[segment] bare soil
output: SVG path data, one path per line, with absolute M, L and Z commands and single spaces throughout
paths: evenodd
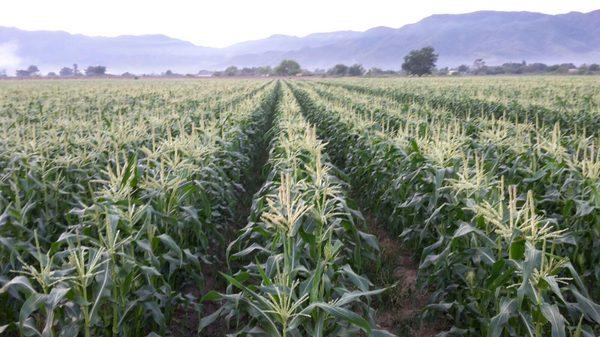
M 416 337 L 432 337 L 445 330 L 443 321 L 429 322 L 420 319 L 421 313 L 428 303 L 430 296 L 428 289 L 424 289 L 418 285 L 418 261 L 411 252 L 405 249 L 399 239 L 389 233 L 379 221 L 371 214 L 366 213 L 365 218 L 367 222 L 369 232 L 378 238 L 381 251 L 381 263 L 374 272 L 374 282 L 381 287 L 390 287 L 382 295 L 375 304 L 377 308 L 376 320 L 379 328 L 399 336 Z

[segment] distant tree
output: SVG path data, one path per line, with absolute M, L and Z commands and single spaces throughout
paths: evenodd
M 292 76 L 297 74 L 301 72 L 301 68 L 298 62 L 294 61 L 294 60 L 287 59 L 282 61 L 281 62 L 274 70 L 275 74 L 281 76 Z
M 569 69 L 576 69 L 577 67 L 572 63 L 564 63 L 560 65 L 562 68 Z
M 0 77 L 7 77 L 7 75 L 6 70 L 2 69 L 0 71 Z
M 473 64 L 473 68 L 474 70 L 478 70 L 486 66 L 485 61 L 483 59 L 479 58 L 479 59 L 474 60 Z
M 436 75 L 439 75 L 444 76 L 449 74 L 450 69 L 448 67 L 444 67 L 442 68 L 441 68 L 436 71 Z
M 62 77 L 70 77 L 74 75 L 74 72 L 72 68 L 66 67 L 64 67 L 59 71 L 59 75 Z
M 396 73 L 395 71 L 391 70 L 383 70 L 379 68 L 375 67 L 371 67 L 366 74 L 368 76 L 374 76 L 391 75 L 395 75 Z
M 373 67 L 369 69 L 366 74 L 368 76 L 378 76 L 383 74 L 385 72 L 381 69 L 376 67 Z
M 546 64 L 542 63 L 533 63 L 526 66 L 526 72 L 535 73 L 547 72 L 548 67 Z
M 104 76 L 106 72 L 106 67 L 104 66 L 88 66 L 85 70 L 85 75 L 88 76 L 92 77 L 97 76 Z
M 213 75 L 214 72 L 213 71 L 205 70 L 201 70 L 199 71 L 198 71 L 197 75 L 200 76 L 205 77 Z
M 409 54 L 404 57 L 404 62 L 402 65 L 402 70 L 409 74 L 414 75 L 421 76 L 427 74 L 431 74 L 434 68 L 439 56 L 435 51 L 433 47 L 425 47 L 419 50 L 412 50 Z
M 570 69 L 576 69 L 577 67 L 572 63 L 562 63 L 564 64 L 560 64 L 556 70 L 557 72 L 562 73 L 568 73 Z
M 464 65 L 460 65 L 457 69 L 457 71 L 461 73 L 465 73 L 469 71 L 469 67 L 468 66 L 463 64 Z
M 16 70 L 16 76 L 19 77 L 27 77 L 34 76 L 38 75 L 39 71 L 39 68 L 33 64 L 26 69 L 22 69 Z
M 57 77 L 57 74 L 54 72 L 51 72 L 47 73 L 46 77 Z
M 588 74 L 589 72 L 589 65 L 585 64 L 581 64 L 577 69 L 577 73 L 581 75 Z
M 351 76 L 362 76 L 365 74 L 365 70 L 361 64 L 355 64 L 348 68 L 348 75 Z
M 550 72 L 554 72 L 558 70 L 560 66 L 561 65 L 555 64 L 553 65 L 549 65 L 548 67 L 548 71 Z
M 487 70 L 487 66 L 484 60 L 480 58 L 480 59 L 475 59 L 471 67 L 471 70 L 473 74 L 485 74 Z
M 81 74 L 80 70 L 79 72 L 78 64 L 74 63 L 73 66 L 73 75 L 76 76 L 80 76 Z
M 349 67 L 343 64 L 336 64 L 335 66 L 329 69 L 327 73 L 330 75 L 335 76 L 345 76 L 348 74 L 349 68 Z
M 596 72 L 600 71 L 600 65 L 594 63 L 594 64 L 589 65 L 588 70 L 591 72 Z
M 29 72 L 30 76 L 34 76 L 39 75 L 39 68 L 35 65 L 30 65 L 27 70 Z
M 257 73 L 264 76 L 270 75 L 273 73 L 273 69 L 269 66 L 261 66 L 263 67 L 259 67 Z
M 521 74 L 524 72 L 526 67 L 526 63 L 521 62 L 523 63 L 506 63 L 502 64 L 503 72 L 507 74 Z
M 173 76 L 174 74 L 171 70 L 167 70 L 164 74 L 164 76 Z
M 235 76 L 239 74 L 239 69 L 235 66 L 230 66 L 226 68 L 224 72 L 225 76 Z
M 126 78 L 131 78 L 135 77 L 135 75 L 129 72 L 124 72 L 126 73 L 123 73 L 119 76 Z
M 257 68 L 255 68 L 245 67 L 241 69 L 240 74 L 243 76 L 252 76 L 256 75 L 257 71 Z

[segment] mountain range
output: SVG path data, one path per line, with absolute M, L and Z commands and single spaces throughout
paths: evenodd
M 87 65 L 106 65 L 109 72 L 159 73 L 169 69 L 177 72 L 194 73 L 201 69 L 218 70 L 234 64 L 239 67 L 274 65 L 287 58 L 296 59 L 305 69 L 328 68 L 338 63 L 352 64 L 359 63 L 366 67 L 378 67 L 386 69 L 399 69 L 403 58 L 410 50 L 432 45 L 439 54 L 438 66 L 456 66 L 460 64 L 470 64 L 476 59 L 481 58 L 491 65 L 509 62 L 579 63 L 600 63 L 600 9 L 587 13 L 573 12 L 556 15 L 527 12 L 480 11 L 466 14 L 432 15 L 418 22 L 397 28 L 376 27 L 363 32 L 345 31 L 312 34 L 302 37 L 283 35 L 274 35 L 264 39 L 242 42 L 223 48 L 204 47 L 162 35 L 150 35 L 106 37 L 95 37 L 56 31 L 27 31 L 9 27 L 0 27 L 0 69 L 12 70 L 34 64 L 44 71 L 56 71 L 62 67 L 76 63 L 83 67 Z

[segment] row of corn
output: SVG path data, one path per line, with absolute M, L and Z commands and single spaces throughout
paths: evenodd
M 262 133 L 277 97 L 273 82 L 204 83 L 184 82 L 99 82 L 94 86 L 74 81 L 61 87 L 46 83 L 32 91 L 28 82 L 5 92 L 1 102 L 0 131 L 3 135 L 0 155 L 0 332 L 25 336 L 142 336 L 151 333 L 165 334 L 176 326 L 178 311 L 201 311 L 197 301 L 185 289 L 205 289 L 203 267 L 215 262 L 215 250 L 222 242 L 222 230 L 232 218 L 241 193 L 240 179 L 248 172 L 256 148 L 255 135 Z
M 325 144 L 317 138 L 314 127 L 303 119 L 298 105 L 288 88 L 284 88 L 277 110 L 272 134 L 273 138 L 267 168 L 268 175 L 265 183 L 254 199 L 248 224 L 228 247 L 228 262 L 233 273 L 224 275 L 229 284 L 226 293 L 207 295 L 208 299 L 220 299 L 222 305 L 219 310 L 201 322 L 201 329 L 224 316 L 235 335 L 254 336 L 331 336 L 354 335 L 360 332 L 370 335 L 390 335 L 386 332 L 375 329 L 374 310 L 371 306 L 371 297 L 382 291 L 374 289 L 368 278 L 361 274 L 378 256 L 378 246 L 375 238 L 361 231 L 364 224 L 361 214 L 352 205 L 347 195 L 347 185 L 340 177 L 340 173 L 329 162 L 324 152 Z
M 417 252 L 421 262 L 419 276 L 422 285 L 434 290 L 427 313 L 438 313 L 451 322 L 448 335 L 493 336 L 563 336 L 567 334 L 593 336 L 600 325 L 600 307 L 592 300 L 598 296 L 598 253 L 594 248 L 598 242 L 598 171 L 597 138 L 576 134 L 561 136 L 559 127 L 535 126 L 523 120 L 481 113 L 474 116 L 456 115 L 453 110 L 440 109 L 435 105 L 417 102 L 415 106 L 373 94 L 370 89 L 355 90 L 346 85 L 297 83 L 293 90 L 308 120 L 319 127 L 319 135 L 328 142 L 328 149 L 335 163 L 344 168 L 365 205 Z

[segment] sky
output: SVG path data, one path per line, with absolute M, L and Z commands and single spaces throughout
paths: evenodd
M 417 1 L 383 0 L 303 0 L 299 1 L 279 0 L 187 0 L 6 0 L 0 6 L 0 25 L 29 30 L 62 30 L 71 33 L 100 36 L 162 34 L 192 42 L 198 45 L 213 47 L 224 47 L 237 42 L 263 38 L 275 34 L 303 36 L 311 33 L 341 30 L 364 30 L 378 26 L 400 27 L 405 24 L 412 23 L 432 14 L 449 14 L 464 13 L 479 10 L 532 11 L 555 14 L 573 11 L 588 12 L 600 8 L 600 0 L 421 0 Z

